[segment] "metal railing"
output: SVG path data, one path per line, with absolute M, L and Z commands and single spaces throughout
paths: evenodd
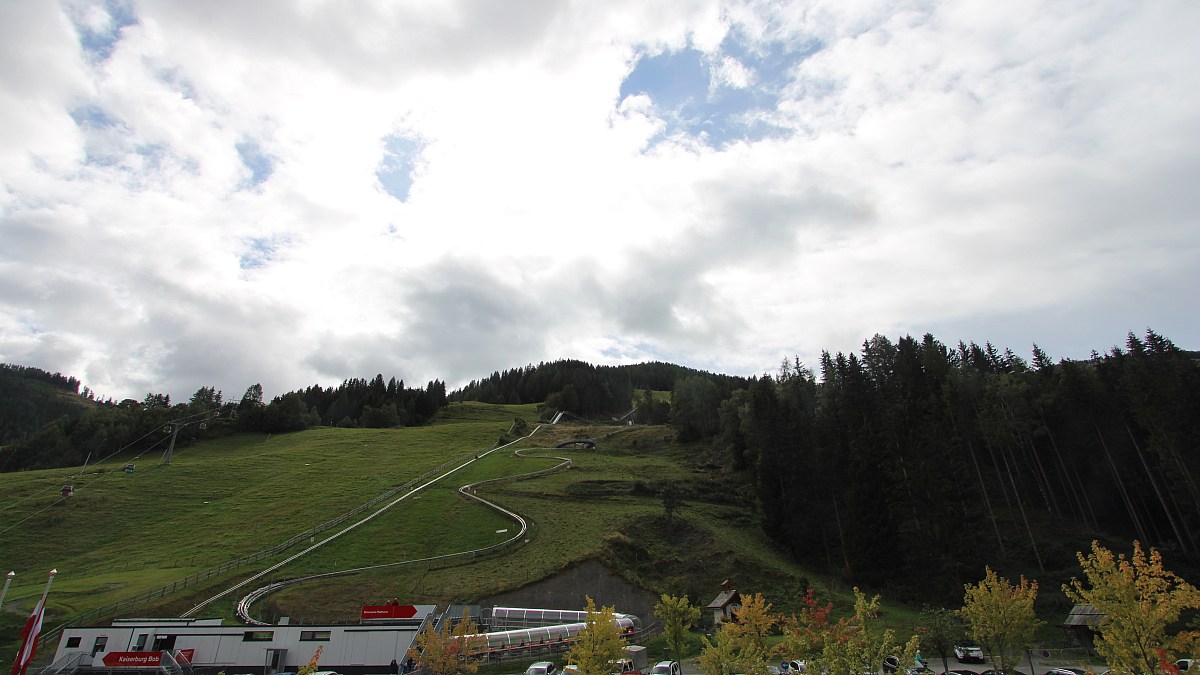
M 92 655 L 86 651 L 74 651 L 66 653 L 54 662 L 38 671 L 38 675 L 58 675 L 73 672 L 82 666 L 92 664 Z
M 271 583 L 252 591 L 241 599 L 237 606 L 237 614 L 240 619 L 251 624 L 268 625 L 250 616 L 250 606 L 260 598 L 287 586 L 393 567 L 416 565 L 427 565 L 429 569 L 440 569 L 479 561 L 502 555 L 527 542 L 531 533 L 537 530 L 535 526 L 518 514 L 475 494 L 476 487 L 490 484 L 521 481 L 563 470 L 572 465 L 572 459 L 563 457 L 551 457 L 560 460 L 559 464 L 539 471 L 487 480 L 462 486 L 458 492 L 463 496 L 476 501 L 510 518 L 520 526 L 517 533 L 502 542 L 477 549 L 428 557 L 316 574 Z M 468 460 L 468 455 L 447 463 L 427 475 L 446 469 L 456 463 L 465 464 L 483 455 L 503 448 L 533 436 L 539 429 L 539 425 L 527 436 L 512 442 L 474 455 Z M 516 449 L 515 454 L 522 457 L 538 457 L 525 455 L 523 451 Z
M 274 546 L 245 555 L 198 572 L 166 585 L 78 615 L 59 625 L 42 633 L 39 637 L 39 650 L 44 654 L 48 645 L 58 638 L 66 627 L 85 625 L 116 616 L 172 594 L 250 564 L 278 554 L 309 539 L 318 534 L 331 529 L 391 498 L 450 466 L 478 453 L 465 454 L 448 461 L 401 485 L 389 489 L 378 496 L 330 520 L 317 525 Z
M 193 675 L 194 671 L 189 661 L 185 660 L 181 661 L 176 659 L 174 654 L 170 651 L 163 651 L 159 669 L 162 675 Z

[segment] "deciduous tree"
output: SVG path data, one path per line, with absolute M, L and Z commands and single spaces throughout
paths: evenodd
M 1086 580 L 1075 578 L 1062 587 L 1068 598 L 1077 603 L 1092 605 L 1103 617 L 1099 625 L 1093 628 L 1098 632 L 1095 649 L 1105 660 L 1114 675 L 1145 674 L 1160 672 L 1169 637 L 1167 633 L 1168 626 L 1177 621 L 1183 611 L 1200 607 L 1200 590 L 1164 568 L 1160 552 L 1153 548 L 1146 554 L 1138 541 L 1133 541 L 1133 552 L 1128 558 L 1123 554 L 1115 555 L 1094 540 L 1088 556 L 1076 553 Z
M 319 645 L 309 661 L 298 669 L 297 675 L 310 675 L 318 669 L 320 657 L 323 650 L 323 645 Z
M 470 618 L 469 612 L 465 608 L 461 619 L 452 629 L 448 620 L 439 631 L 431 626 L 417 636 L 417 640 L 422 667 L 438 675 L 457 675 L 461 673 L 474 673 L 478 670 L 477 654 L 486 644 L 486 637 L 480 634 L 476 625 Z
M 683 655 L 684 639 L 688 629 L 698 621 L 701 615 L 700 608 L 692 605 L 686 595 L 678 597 L 663 594 L 654 609 L 654 616 L 661 620 L 669 644 L 676 658 L 681 659 Z
M 879 614 L 879 595 L 868 598 L 857 586 L 853 589 L 855 597 L 855 611 L 853 617 L 842 619 L 831 625 L 822 648 L 822 653 L 816 664 L 821 672 L 859 674 L 879 672 L 885 658 L 896 654 L 902 663 L 912 663 L 919 646 L 918 637 L 912 636 L 904 646 L 896 644 L 894 629 L 879 630 L 876 624 Z
M 705 637 L 701 658 L 701 670 L 704 675 L 727 675 L 731 673 L 743 673 L 747 675 L 766 675 L 769 653 L 767 641 L 780 617 L 771 613 L 771 606 L 762 595 L 757 593 L 751 596 L 743 596 L 742 604 L 734 620 L 723 623 L 711 643 Z
M 784 638 L 775 649 L 775 653 L 783 658 L 794 659 L 814 660 L 820 657 L 831 628 L 832 602 L 821 604 L 817 599 L 813 590 L 809 588 L 802 600 L 802 608 L 800 614 L 787 616 L 782 619 Z
M 579 675 L 607 675 L 610 670 L 610 664 L 621 656 L 626 643 L 621 636 L 619 627 L 614 618 L 614 607 L 605 606 L 597 610 L 593 599 L 589 595 L 586 599 L 586 617 L 578 638 L 567 653 L 568 662 L 578 665 Z
M 732 675 L 745 672 L 741 658 L 740 647 L 735 637 L 727 631 L 728 623 L 717 630 L 712 643 L 706 638 L 702 638 L 703 647 L 698 664 L 701 675 Z
M 985 573 L 985 578 L 975 585 L 965 584 L 964 604 L 961 613 L 971 633 L 998 663 L 1000 671 L 1006 670 L 1006 658 L 1014 648 L 1026 645 L 1032 638 L 1039 622 L 1034 612 L 1033 605 L 1037 595 L 1038 585 L 1036 581 L 1029 582 L 1022 576 L 1018 585 L 1014 585 L 987 566 Z
M 939 607 L 937 608 L 925 607 L 921 613 L 922 629 L 921 642 L 929 652 L 941 658 L 944 672 L 949 670 L 948 658 L 955 645 L 960 644 L 965 636 L 964 626 L 958 613 L 953 610 Z

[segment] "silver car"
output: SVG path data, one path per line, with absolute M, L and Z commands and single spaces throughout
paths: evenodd
M 955 646 L 954 651 L 956 659 L 962 663 L 970 662 L 973 663 L 985 663 L 985 657 L 981 648 L 977 646 Z

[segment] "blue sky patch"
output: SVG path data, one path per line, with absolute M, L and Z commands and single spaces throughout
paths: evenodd
M 159 80 L 170 86 L 179 93 L 182 98 L 190 100 L 197 100 L 197 93 L 195 87 L 192 82 L 183 77 L 178 68 L 165 68 L 159 70 L 157 74 Z
M 251 270 L 263 269 L 276 259 L 280 248 L 290 243 L 290 238 L 286 236 L 254 237 L 243 239 L 244 250 L 239 258 L 240 269 Z
M 819 43 L 796 44 L 777 41 L 752 43 L 739 33 L 731 32 L 714 53 L 706 53 L 689 46 L 679 50 L 641 55 L 620 89 L 620 100 L 632 95 L 644 94 L 649 97 L 657 113 L 667 124 L 660 139 L 682 133 L 706 140 L 708 144 L 718 147 L 737 141 L 751 141 L 787 132 L 768 121 L 776 109 L 794 66 L 819 48 Z M 726 71 L 737 71 L 738 77 L 726 77 Z
M 131 137 L 129 128 L 123 121 L 112 115 L 102 107 L 93 104 L 76 107 L 68 111 L 71 117 L 84 136 L 85 163 L 89 165 L 108 167 L 118 165 L 129 148 L 123 142 Z
M 80 129 L 98 130 L 105 130 L 118 126 L 120 122 L 101 107 L 96 105 L 85 105 L 70 110 L 69 114 Z
M 95 62 L 103 62 L 109 57 L 120 39 L 122 29 L 138 23 L 137 18 L 128 4 L 119 0 L 108 0 L 102 5 L 109 18 L 109 24 L 102 30 L 95 30 L 84 17 L 78 16 L 73 17 L 82 50 Z
M 273 172 L 273 164 L 270 159 L 256 142 L 247 140 L 236 144 L 236 149 L 243 164 L 251 171 L 250 186 L 257 186 L 266 181 Z
M 385 138 L 384 156 L 375 174 L 384 190 L 390 195 L 402 202 L 408 199 L 414 180 L 413 174 L 417 160 L 424 146 L 420 140 L 410 137 L 393 134 Z

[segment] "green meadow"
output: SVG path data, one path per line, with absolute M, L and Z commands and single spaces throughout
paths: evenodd
M 585 559 L 600 559 L 621 576 L 653 592 L 689 593 L 696 602 L 733 572 L 783 607 L 801 595 L 809 580 L 761 537 L 746 499 L 729 491 L 718 475 L 696 468 L 704 450 L 677 445 L 666 427 L 543 426 L 530 438 L 499 450 L 516 418 L 537 427 L 535 406 L 453 404 L 431 426 L 385 430 L 320 428 L 284 435 L 237 435 L 176 448 L 170 467 L 158 457 L 115 456 L 85 469 L 0 474 L 0 565 L 18 572 L 5 603 L 12 607 L 0 627 L 10 643 L 53 567 L 59 570 L 48 603 L 47 629 L 79 614 L 173 584 L 193 574 L 276 545 L 416 479 L 453 459 L 479 457 L 464 467 L 413 494 L 403 489 L 389 500 L 397 503 L 361 526 L 199 612 L 232 620 L 237 597 L 271 580 L 431 558 L 489 546 L 513 536 L 517 528 L 509 518 L 458 494 L 461 485 L 506 478 L 479 487 L 476 493 L 524 516 L 532 526 L 526 542 L 502 555 L 464 563 L 411 563 L 284 587 L 254 607 L 265 616 L 284 614 L 310 621 L 356 621 L 359 607 L 395 597 L 411 603 L 467 602 L 539 581 Z M 276 554 L 211 577 L 125 611 L 124 615 L 178 615 L 229 586 L 339 531 L 374 508 Z M 598 448 L 553 448 L 556 443 L 574 438 L 598 438 Z M 658 490 L 668 485 L 682 497 L 669 515 Z M 534 477 L 525 476 L 559 464 L 569 457 L 569 469 Z M 64 483 L 74 485 L 73 497 L 58 494 Z M 137 463 L 133 474 L 121 470 L 127 463 Z

